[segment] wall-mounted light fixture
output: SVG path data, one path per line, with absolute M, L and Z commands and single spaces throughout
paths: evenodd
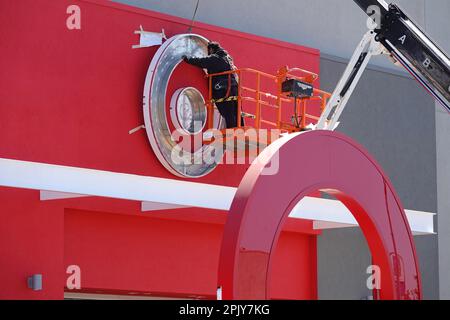
M 39 291 L 42 290 L 42 275 L 40 274 L 35 274 L 27 278 L 28 284 L 28 288 L 29 288 L 35 291 Z

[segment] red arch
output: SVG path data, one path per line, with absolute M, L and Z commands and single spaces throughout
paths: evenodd
M 222 299 L 269 299 L 271 295 L 269 291 L 271 260 L 283 224 L 296 203 L 313 191 L 324 190 L 332 194 L 345 204 L 355 217 L 365 236 L 372 254 L 374 263 L 381 268 L 380 299 L 421 299 L 421 282 L 415 248 L 410 228 L 400 201 L 388 179 L 379 166 L 363 148 L 347 137 L 335 132 L 325 131 L 313 131 L 286 137 L 277 141 L 266 149 L 260 157 L 266 157 L 265 161 L 256 161 L 251 167 L 242 181 L 231 207 L 223 238 L 219 265 L 218 286 L 222 288 Z M 263 172 L 278 155 L 279 171 L 274 175 L 264 175 Z

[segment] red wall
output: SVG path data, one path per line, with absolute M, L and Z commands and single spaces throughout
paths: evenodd
M 0 13 L 0 157 L 170 178 L 175 178 L 162 167 L 154 155 L 143 131 L 129 136 L 129 130 L 143 123 L 142 111 L 142 91 L 148 66 L 156 48 L 132 50 L 131 45 L 139 43 L 139 37 L 132 33 L 142 25 L 147 31 L 158 31 L 164 28 L 168 36 L 186 32 L 188 21 L 181 19 L 102 1 L 30 0 L 0 0 Z M 211 297 L 215 291 L 218 256 L 225 213 L 210 210 L 188 209 L 158 213 L 139 213 L 139 203 L 106 199 L 74 199 L 40 203 L 38 192 L 0 188 L 0 298 L 42 298 L 61 299 L 63 295 L 66 265 L 77 264 L 82 268 L 82 286 L 86 291 L 121 292 L 149 292 L 171 296 L 190 295 Z M 285 64 L 319 72 L 319 51 L 197 23 L 193 31 L 222 43 L 234 57 L 237 66 L 256 68 L 272 74 Z M 280 242 L 273 283 L 275 298 L 316 298 L 315 235 L 309 222 L 291 221 Z M 208 176 L 196 181 L 237 187 L 248 165 L 234 166 L 221 166 Z M 182 86 L 192 85 L 204 88 L 204 78 L 199 70 L 184 66 L 189 72 L 177 72 L 176 83 Z M 72 3 L 81 7 L 82 29 L 69 31 L 66 27 L 66 9 Z M 41 272 L 44 277 L 44 291 L 34 292 L 26 288 L 26 276 Z

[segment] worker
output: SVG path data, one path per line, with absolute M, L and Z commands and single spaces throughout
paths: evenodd
M 237 127 L 237 121 L 238 103 L 237 99 L 238 91 L 238 79 L 235 73 L 228 75 L 214 76 L 212 79 L 212 96 L 214 100 L 231 98 L 230 101 L 224 101 L 215 103 L 222 117 L 225 119 L 227 128 L 233 128 Z M 232 58 L 227 51 L 222 48 L 218 42 L 209 42 L 207 47 L 208 49 L 208 56 L 200 58 L 183 56 L 183 60 L 187 63 L 207 70 L 208 74 L 220 73 L 237 69 L 236 68 Z M 241 126 L 244 126 L 244 121 L 241 116 Z

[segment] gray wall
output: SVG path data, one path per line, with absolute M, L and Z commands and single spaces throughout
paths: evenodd
M 364 237 L 360 229 L 349 228 L 347 229 L 336 229 L 324 231 L 322 235 L 318 238 L 318 250 L 317 254 L 318 266 L 318 289 L 319 299 L 324 300 L 357 300 L 366 299 L 373 294 L 366 286 L 366 282 L 368 277 L 366 273 L 367 268 L 372 264 L 370 252 Z
M 440 299 L 450 299 L 450 198 L 450 116 L 447 112 L 443 111 L 442 106 L 436 105 L 436 133 L 437 143 L 436 147 L 437 159 L 437 201 L 438 223 L 439 263 Z M 433 0 L 433 6 L 428 6 L 425 17 L 426 21 L 426 29 L 446 52 L 450 52 L 450 37 L 449 33 L 450 15 L 450 1 L 446 0 Z
M 425 298 L 434 299 L 439 298 L 439 289 L 442 298 L 450 298 L 450 199 L 448 195 L 450 188 L 450 128 L 450 117 L 434 106 L 434 102 L 406 72 L 393 66 L 386 58 L 380 57 L 372 61 L 372 69 L 365 73 L 342 118 L 342 124 L 339 130 L 356 139 L 371 152 L 387 172 L 406 208 L 439 213 L 439 239 L 435 236 L 415 237 L 423 279 Z M 366 30 L 366 18 L 352 0 L 201 0 L 196 20 L 211 24 L 321 49 L 322 54 L 321 75 L 322 87 L 326 90 L 333 89 L 354 49 Z M 344 229 L 326 231 L 319 239 L 318 247 L 319 277 L 319 294 L 321 298 L 360 299 L 367 295 L 365 270 L 370 263 L 370 256 L 364 238 L 359 230 Z M 450 0 L 397 0 L 399 4 L 446 50 L 450 53 Z M 197 0 L 114 0 L 120 2 L 191 19 Z
M 436 112 L 437 151 L 437 170 L 438 174 L 437 179 L 438 193 L 437 191 L 438 219 L 439 251 L 439 266 L 440 288 L 440 295 L 441 299 L 450 299 L 450 199 L 449 195 L 450 187 L 450 115 L 437 105 Z

